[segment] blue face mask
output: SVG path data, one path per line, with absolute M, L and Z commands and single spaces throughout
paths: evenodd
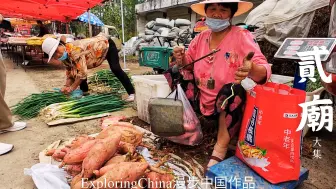
M 67 59 L 68 55 L 66 51 L 65 50 L 62 56 L 63 57 L 61 57 L 57 60 L 63 61 Z
M 209 28 L 210 29 L 214 32 L 219 32 L 224 30 L 230 26 L 231 25 L 229 20 L 231 19 L 219 19 L 209 18 L 207 17 L 205 22 L 206 24 Z

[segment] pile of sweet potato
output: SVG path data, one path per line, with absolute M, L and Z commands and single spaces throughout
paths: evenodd
M 60 166 L 66 170 L 73 178 L 70 184 L 72 189 L 89 188 L 124 188 L 128 189 L 133 188 L 176 188 L 173 184 L 174 176 L 160 169 L 160 164 L 151 167 L 140 155 L 136 153 L 136 147 L 142 144 L 143 133 L 138 131 L 132 124 L 124 122 L 116 122 L 105 128 L 95 137 L 84 135 L 79 136 L 73 140 L 71 144 L 61 149 L 53 149 L 48 151 L 46 155 L 51 156 L 57 161 L 62 162 Z M 126 184 L 130 183 L 137 184 L 132 186 Z M 151 184 L 156 181 L 159 183 Z

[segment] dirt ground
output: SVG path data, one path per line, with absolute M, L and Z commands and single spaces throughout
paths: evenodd
M 98 119 L 72 124 L 53 127 L 48 127 L 45 123 L 38 119 L 32 119 L 27 121 L 28 127 L 21 131 L 12 133 L 0 134 L 0 142 L 15 144 L 13 151 L 0 157 L 0 189 L 31 189 L 36 188 L 31 177 L 24 175 L 24 168 L 29 168 L 38 162 L 38 153 L 56 140 L 66 140 L 72 137 L 82 134 L 90 134 L 99 132 Z M 7 73 L 7 82 L 6 101 L 11 106 L 15 104 L 23 98 L 31 94 L 63 86 L 65 74 L 63 68 L 55 66 L 28 68 L 26 72 L 21 68 L 13 64 L 10 60 L 6 59 Z M 304 189 L 312 189 L 316 188 L 327 189 L 334 189 L 336 186 L 336 180 L 335 176 L 336 172 L 336 147 L 336 127 L 333 133 L 326 132 L 322 133 L 318 133 L 313 136 L 305 138 L 305 146 L 309 146 L 317 136 L 322 140 L 320 149 L 322 154 L 322 159 L 312 159 L 312 154 L 307 153 L 302 159 L 302 166 L 308 168 L 310 172 L 309 179 L 299 188 Z M 141 74 L 152 70 L 150 69 L 141 67 L 136 63 L 131 63 L 126 66 L 130 69 L 130 74 Z M 119 115 L 123 115 L 131 117 L 136 116 L 136 112 L 132 108 L 128 108 L 114 114 Z M 89 72 L 92 73 L 98 69 L 108 69 L 108 65 L 104 64 L 100 67 Z

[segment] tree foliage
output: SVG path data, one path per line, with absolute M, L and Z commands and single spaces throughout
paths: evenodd
M 115 1 L 110 1 L 105 3 L 101 6 L 96 6 L 90 11 L 103 21 L 104 24 L 108 25 L 115 26 L 120 36 L 122 36 L 122 29 L 121 4 L 120 0 L 113 0 Z M 135 7 L 136 1 L 132 0 L 123 0 L 123 7 L 124 21 L 125 41 L 136 35 L 136 22 Z

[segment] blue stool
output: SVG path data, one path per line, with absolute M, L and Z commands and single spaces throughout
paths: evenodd
M 305 168 L 301 168 L 299 180 L 282 183 L 274 185 L 269 182 L 265 180 L 261 177 L 244 163 L 236 157 L 234 156 L 223 161 L 212 166 L 206 174 L 208 178 L 216 188 L 235 189 L 257 189 L 261 188 L 266 189 L 293 189 L 299 185 L 308 178 L 309 171 Z

